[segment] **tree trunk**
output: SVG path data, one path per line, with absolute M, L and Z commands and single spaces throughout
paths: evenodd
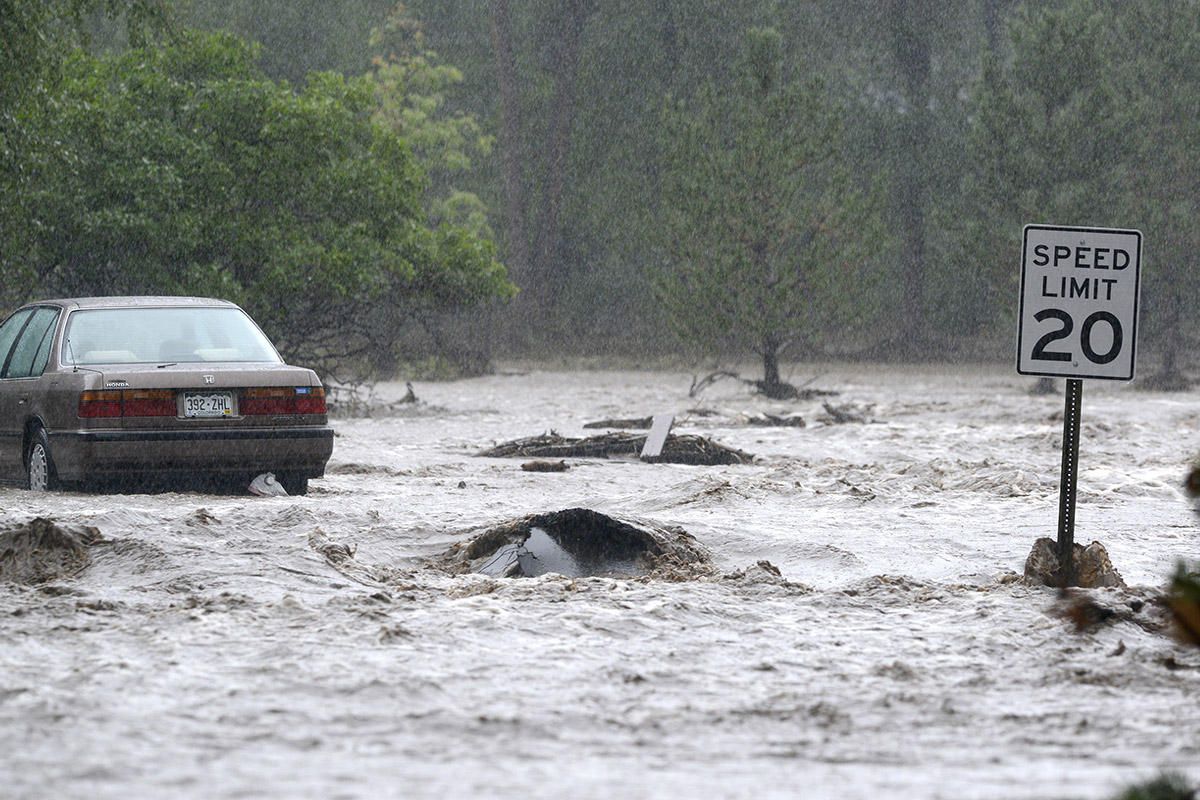
M 761 349 L 764 371 L 764 378 L 758 385 L 759 391 L 768 398 L 778 400 L 795 398 L 797 394 L 796 388 L 790 384 L 782 381 L 780 377 L 778 356 L 781 344 L 773 339 L 769 338 L 762 342 Z
M 1030 393 L 1037 395 L 1048 395 L 1057 393 L 1056 386 L 1053 379 L 1049 377 L 1039 377 Z
M 559 270 L 558 259 L 559 231 L 574 114 L 579 58 L 587 18 L 590 12 L 589 0 L 567 0 L 561 23 L 555 68 L 557 85 L 548 135 L 548 147 L 542 196 L 538 219 L 537 246 L 533 276 L 536 285 L 528 287 L 538 309 L 544 313 L 552 303 Z
M 902 182 L 903 199 L 901 212 L 902 238 L 902 278 L 903 284 L 902 307 L 902 334 L 910 350 L 919 351 L 924 348 L 924 325 L 926 278 L 926 256 L 925 247 L 926 235 L 924 201 L 924 181 L 916 166 L 909 166 Z M 918 351 L 909 355 L 920 355 Z
M 984 28 L 988 51 L 994 55 L 998 54 L 1002 32 L 1002 21 L 1000 8 L 1001 0 L 984 0 Z
M 1179 278 L 1172 274 L 1162 294 L 1165 301 L 1163 306 L 1162 315 L 1165 320 L 1165 335 L 1162 342 L 1162 358 L 1159 372 L 1145 381 L 1150 388 L 1166 391 L 1184 391 L 1190 387 L 1190 383 L 1178 366 L 1179 344 L 1182 331 L 1181 296 L 1173 282 Z M 1173 272 L 1175 268 L 1168 268 L 1168 273 Z
M 493 44 L 497 67 L 501 106 L 501 130 L 500 145 L 509 251 L 510 276 L 521 288 L 528 286 L 531 263 L 525 213 L 524 168 L 521 144 L 520 95 L 507 0 L 491 0 L 491 24 Z
M 907 118 L 901 121 L 903 129 L 904 160 L 899 181 L 902 235 L 902 293 L 900 331 L 907 348 L 917 351 L 921 349 L 924 336 L 926 289 L 926 160 L 922 155 L 929 149 L 929 82 L 932 65 L 930 31 L 923 23 L 933 11 L 927 0 L 893 0 L 891 7 L 892 39 L 894 51 L 903 80 L 907 105 Z

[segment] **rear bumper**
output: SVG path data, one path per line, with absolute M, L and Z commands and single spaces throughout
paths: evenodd
M 299 427 L 295 428 L 165 431 L 96 430 L 59 432 L 50 435 L 51 451 L 60 480 L 71 481 L 146 473 L 217 473 L 292 472 L 308 477 L 321 477 L 332 452 L 334 433 L 330 427 Z

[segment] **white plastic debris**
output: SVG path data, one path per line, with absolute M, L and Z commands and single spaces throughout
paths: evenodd
M 248 488 L 251 493 L 261 496 L 288 496 L 288 492 L 284 488 L 277 480 L 273 473 L 268 472 L 257 476 L 250 484 Z

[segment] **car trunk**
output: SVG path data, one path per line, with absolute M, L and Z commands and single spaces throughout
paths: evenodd
M 83 392 L 80 401 L 80 420 L 84 428 L 165 429 L 235 428 L 239 427 L 321 425 L 326 423 L 323 391 L 314 373 L 308 369 L 275 365 L 266 370 L 253 364 L 215 363 L 204 364 L 103 366 L 95 390 Z

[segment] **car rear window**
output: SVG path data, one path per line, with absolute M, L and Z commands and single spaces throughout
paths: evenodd
M 279 363 L 281 359 L 271 343 L 253 322 L 241 309 L 224 307 L 142 308 L 85 309 L 73 312 L 68 321 L 62 361 L 81 365 L 123 363 L 265 362 Z

